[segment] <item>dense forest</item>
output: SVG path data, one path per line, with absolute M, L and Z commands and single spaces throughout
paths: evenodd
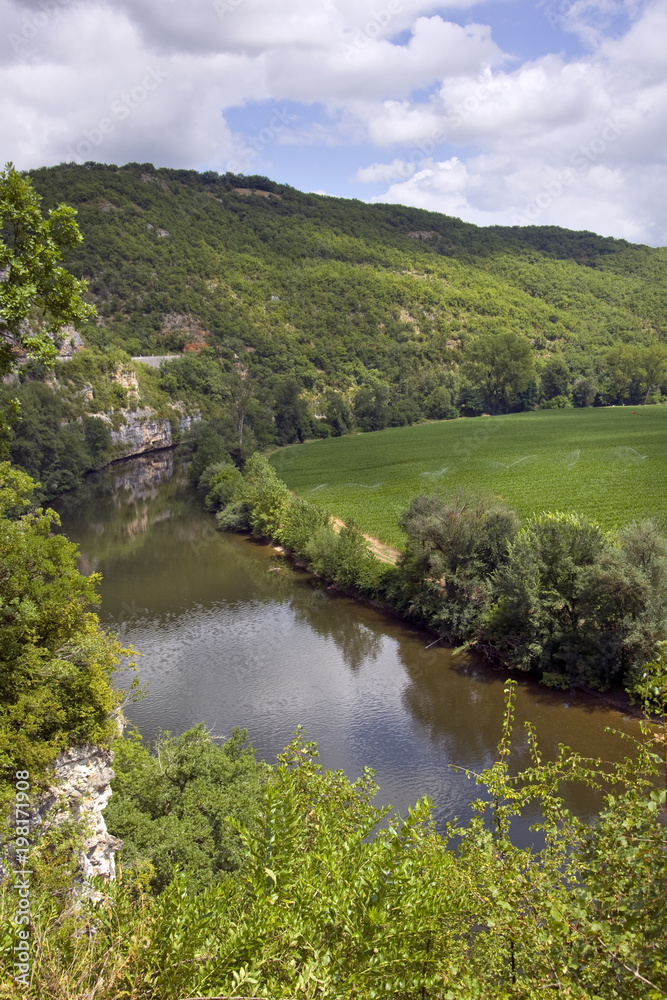
M 56 372 L 66 407 L 88 394 L 82 409 L 88 415 L 139 404 L 110 382 L 119 366 L 133 366 L 141 382 L 142 400 L 163 411 L 183 400 L 218 421 L 229 451 L 241 464 L 255 448 L 344 433 L 353 428 L 367 431 L 436 419 L 546 407 L 659 402 L 667 390 L 665 251 L 553 227 L 481 228 L 439 214 L 392 205 L 376 205 L 303 193 L 264 178 L 157 168 L 148 163 L 116 167 L 93 163 L 40 169 L 29 174 L 46 210 L 63 201 L 75 207 L 84 240 L 67 254 L 68 270 L 89 283 L 86 295 L 98 314 L 80 324 L 87 349 Z M 19 393 L 27 414 L 43 409 L 45 429 L 59 405 L 49 397 L 52 389 L 23 384 Z M 151 371 L 128 356 L 177 354 L 177 358 Z M 91 468 L 103 445 L 99 428 L 89 427 L 82 449 L 92 453 Z M 38 462 L 26 463 L 17 441 L 11 455 L 33 475 L 44 476 Z M 45 379 L 35 365 L 20 374 L 25 384 Z

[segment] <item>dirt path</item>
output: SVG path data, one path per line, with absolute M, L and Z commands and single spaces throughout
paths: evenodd
M 369 543 L 372 553 L 381 561 L 390 564 L 395 565 L 398 561 L 401 555 L 401 551 L 382 542 L 378 539 L 364 533 L 363 536 Z M 332 523 L 336 531 L 340 532 L 345 525 L 343 520 L 332 516 Z

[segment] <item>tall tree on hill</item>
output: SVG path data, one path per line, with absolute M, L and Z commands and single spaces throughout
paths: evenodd
M 518 394 L 525 391 L 534 375 L 533 355 L 529 344 L 524 337 L 510 331 L 479 336 L 466 344 L 462 368 L 463 372 L 483 398 L 489 411 L 496 413 L 508 412 L 515 405 Z
M 302 442 L 311 430 L 311 423 L 306 404 L 300 397 L 300 386 L 295 378 L 287 378 L 277 386 L 275 397 L 275 406 L 274 410 L 276 431 L 276 435 L 280 444 L 288 444 L 297 442 Z

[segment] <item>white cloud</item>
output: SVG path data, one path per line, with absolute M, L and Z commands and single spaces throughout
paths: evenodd
M 394 183 L 377 200 L 398 202 L 452 213 L 479 224 L 529 222 L 591 229 L 599 233 L 659 244 L 667 243 L 667 212 L 662 194 L 667 178 L 667 64 L 663 58 L 667 40 L 667 10 L 657 2 L 645 5 L 638 19 L 621 39 L 604 40 L 591 56 L 572 60 L 549 54 L 509 72 L 500 69 L 476 80 L 464 75 L 444 80 L 437 96 L 427 104 L 402 103 L 377 109 L 368 133 L 398 135 L 397 121 L 406 140 L 416 142 L 440 128 L 450 143 L 464 151 L 472 144 L 481 152 L 460 161 L 433 162 L 417 149 L 413 159 L 419 168 L 413 176 Z M 557 198 L 548 195 L 565 172 L 571 173 Z M 383 164 L 373 164 L 374 176 L 379 178 Z M 363 168 L 357 178 L 364 180 Z
M 414 174 L 416 169 L 415 164 L 401 159 L 396 158 L 392 162 L 387 164 L 377 163 L 367 167 L 358 169 L 355 175 L 355 180 L 364 183 L 380 183 L 409 178 Z
M 324 158 L 336 155 L 334 147 L 374 146 L 378 154 L 357 165 L 356 181 L 388 185 L 382 198 L 444 211 L 478 222 L 509 222 L 541 201 L 567 169 L 573 172 L 561 195 L 539 209 L 538 221 L 588 228 L 653 242 L 667 242 L 667 211 L 664 207 L 667 143 L 667 8 L 662 0 L 546 0 L 546 12 L 557 10 L 563 28 L 578 33 L 590 50 L 575 58 L 553 51 L 520 65 L 506 57 L 495 42 L 490 24 L 459 25 L 446 20 L 446 7 L 422 0 L 249 0 L 116 0 L 0 0 L 0 16 L 6 32 L 0 39 L 0 161 L 13 159 L 20 168 L 55 163 L 91 146 L 90 158 L 116 162 L 151 160 L 157 164 L 224 168 L 230 160 L 258 163 L 246 154 L 258 123 L 246 135 L 231 133 L 224 113 L 259 101 L 319 104 L 326 115 L 307 116 L 274 133 L 276 144 L 325 148 Z M 259 131 L 270 129 L 273 102 Z M 470 7 L 470 0 L 453 0 L 448 7 Z M 617 32 L 620 14 L 628 19 L 624 33 Z M 401 31 L 410 34 L 404 45 L 395 42 Z M 622 125 L 611 139 L 609 121 Z M 153 71 L 151 87 L 141 82 Z M 350 175 L 348 151 L 343 174 Z

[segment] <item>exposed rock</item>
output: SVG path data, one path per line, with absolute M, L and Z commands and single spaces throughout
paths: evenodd
M 30 840 L 33 845 L 44 834 L 66 821 L 74 821 L 83 837 L 79 850 L 79 873 L 85 881 L 99 875 L 107 879 L 115 878 L 115 854 L 123 842 L 109 833 L 102 813 L 112 793 L 110 783 L 115 775 L 111 767 L 113 756 L 111 751 L 92 744 L 85 744 L 67 750 L 56 759 L 53 772 L 53 784 L 37 798 L 30 810 Z M 8 873 L 7 860 L 14 869 L 17 861 L 10 850 L 0 866 L 0 878 Z
M 62 338 L 59 349 L 58 356 L 58 360 L 69 360 L 79 351 L 83 350 L 85 345 L 81 336 L 71 325 L 63 327 L 59 333 L 59 339 Z
M 254 189 L 248 188 L 240 188 L 232 188 L 235 192 L 243 196 L 249 196 L 254 195 L 263 197 L 267 199 L 275 198 L 282 201 L 282 195 L 264 190 L 255 188 Z
M 126 368 L 121 365 L 114 374 L 114 379 L 116 383 L 130 392 L 131 394 L 138 395 L 139 387 L 135 372 L 132 368 Z
M 123 410 L 124 424 L 117 429 L 111 429 L 111 437 L 114 448 L 114 459 L 123 458 L 163 448 L 168 448 L 174 445 L 171 422 L 168 417 L 159 417 L 149 406 L 132 411 Z M 177 419 L 180 432 L 187 431 L 197 418 L 174 410 L 174 415 Z M 99 414 L 101 418 L 110 423 L 109 415 Z
M 115 879 L 115 865 L 114 854 L 123 843 L 108 833 L 103 815 L 103 811 L 112 793 L 110 783 L 115 775 L 111 767 L 113 753 L 98 746 L 86 744 L 68 750 L 57 758 L 54 769 L 55 783 L 39 799 L 32 812 L 31 825 L 33 836 L 38 835 L 39 828 L 43 832 L 68 819 L 72 818 L 85 836 L 79 855 L 80 872 L 86 880 L 95 876 Z
M 189 342 L 204 344 L 207 340 L 209 333 L 194 319 L 190 316 L 179 314 L 167 314 L 164 318 L 161 333 L 164 337 L 176 332 L 185 334 Z

